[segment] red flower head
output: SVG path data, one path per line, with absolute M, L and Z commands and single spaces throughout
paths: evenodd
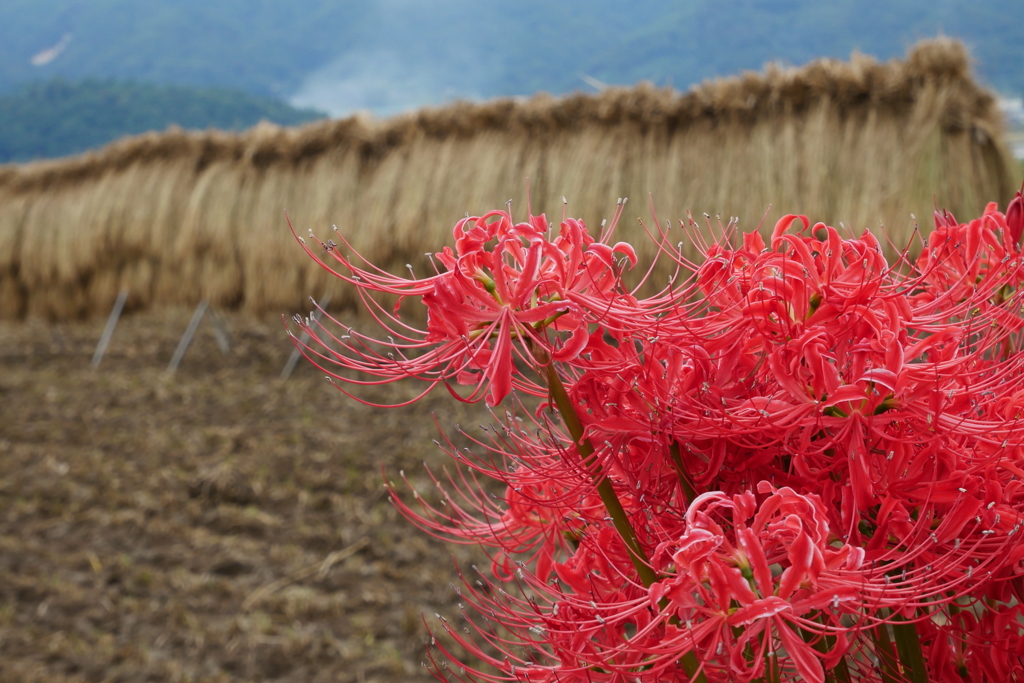
M 565 219 L 555 237 L 543 214 L 516 225 L 504 210 L 464 219 L 454 227 L 455 245 L 436 254 L 441 269 L 426 279 L 400 279 L 371 266 L 359 267 L 332 242 L 321 245 L 360 293 L 419 297 L 426 308 L 427 330 L 415 330 L 365 296 L 387 333 L 386 340 L 301 323 L 325 347 L 304 349 L 321 366 L 364 372 L 370 380 L 333 371 L 332 377 L 359 385 L 409 378 L 470 385 L 493 406 L 515 390 L 549 399 L 535 412 L 507 413 L 482 441 L 460 431 L 471 447 L 443 444 L 460 468 L 435 481 L 443 491 L 440 504 L 418 498 L 416 510 L 391 491 L 401 512 L 434 535 L 487 548 L 493 564 L 467 584 L 462 603 L 486 648 L 443 620 L 442 628 L 494 670 L 466 674 L 493 681 L 778 681 L 877 680 L 1004 681 L 1023 676 L 1024 550 L 1018 541 L 1024 519 L 1024 275 L 1024 201 L 1019 193 L 1003 216 L 995 205 L 964 225 L 942 212 L 918 260 L 901 254 L 892 266 L 871 233 L 848 239 L 831 227 L 791 214 L 777 223 L 767 244 L 756 232 L 731 245 L 732 222 L 692 265 L 658 232 L 658 252 L 673 257 L 680 270 L 664 290 L 643 299 L 624 286 L 619 274 L 636 260 L 631 246 L 609 242 L 622 208 L 598 240 L 577 220 Z M 490 493 L 479 478 L 497 480 L 505 494 Z
M 516 370 L 515 356 L 528 365 L 536 365 L 538 356 L 546 356 L 557 362 L 573 362 L 589 341 L 588 323 L 635 314 L 635 307 L 618 286 L 622 266 L 617 258 L 634 265 L 637 257 L 627 243 L 610 245 L 594 240 L 581 220 L 569 219 L 562 222 L 559 235 L 551 240 L 546 216 L 530 216 L 528 222 L 515 224 L 507 212 L 493 211 L 480 217 L 467 217 L 454 226 L 455 250 L 446 247 L 436 255 L 446 270 L 426 279 L 397 278 L 374 268 L 360 268 L 334 244 L 320 244 L 349 274 L 332 270 L 363 292 L 419 297 L 427 309 L 428 326 L 424 334 L 403 325 L 393 317 L 378 307 L 378 319 L 386 326 L 394 352 L 387 358 L 372 350 L 377 341 L 357 334 L 329 338 L 340 350 L 324 347 L 316 352 L 318 367 L 322 361 L 373 374 L 385 382 L 415 376 L 433 383 L 453 381 L 488 388 L 487 403 L 497 405 L 515 386 L 538 395 L 546 392 Z M 326 268 L 330 267 L 302 240 L 307 252 Z M 604 236 L 610 237 L 621 210 Z M 334 379 L 349 381 L 335 373 L 327 371 Z
M 715 492 L 701 495 L 686 512 L 687 528 L 679 540 L 664 543 L 658 556 L 672 561 L 661 570 L 672 575 L 652 587 L 651 599 L 654 604 L 667 597 L 673 606 L 663 612 L 689 627 L 676 638 L 692 638 L 694 650 L 703 654 L 710 669 L 722 667 L 732 680 L 748 681 L 763 675 L 766 660 L 783 648 L 788 656 L 779 665 L 808 681 L 824 682 L 822 659 L 831 666 L 844 654 L 846 643 L 839 618 L 860 611 L 863 551 L 834 542 L 823 505 L 815 495 L 801 495 L 788 488 L 777 490 L 764 481 L 758 490 L 769 495 L 759 505 L 751 492 L 730 496 Z M 815 634 L 812 642 L 831 635 L 833 646 L 815 649 L 806 639 L 806 632 Z

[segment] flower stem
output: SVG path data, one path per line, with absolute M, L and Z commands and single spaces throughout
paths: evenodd
M 907 675 L 907 679 L 912 683 L 928 683 L 927 671 L 922 652 L 916 625 L 899 615 L 895 615 L 892 626 L 900 661 Z
M 799 632 L 804 641 L 812 645 L 814 649 L 824 656 L 835 646 L 836 636 L 822 634 L 816 639 L 814 633 L 806 629 L 800 628 Z M 851 677 L 845 654 L 831 670 L 825 671 L 825 683 L 851 683 Z M 823 615 L 819 612 L 811 618 L 816 622 L 824 626 L 825 622 Z
M 875 645 L 875 653 L 879 661 L 879 666 L 882 683 L 901 683 L 903 679 L 899 672 L 899 663 L 888 632 L 888 625 L 884 623 L 879 623 L 871 630 Z
M 649 587 L 660 579 L 641 548 L 624 509 L 610 481 L 603 473 L 600 464 L 596 462 L 595 450 L 589 440 L 584 438 L 582 423 L 552 362 L 547 362 L 547 384 L 553 400 L 580 454 L 584 464 L 590 471 L 604 505 L 627 549 L 632 563 L 645 587 Z M 694 650 L 690 650 L 681 656 L 679 661 L 686 673 L 694 683 L 708 683 Z M 661 607 L 665 606 L 667 600 L 663 599 Z M 674 617 L 669 622 L 679 623 Z
M 609 478 L 604 475 L 600 466 L 596 461 L 594 448 L 588 439 L 583 438 L 583 426 L 562 383 L 552 362 L 547 364 L 547 383 L 555 404 L 572 438 L 585 465 L 590 471 L 595 482 L 597 490 L 605 507 L 626 547 L 632 563 L 645 587 L 649 587 L 658 581 L 659 577 L 653 569 L 640 546 L 630 522 Z
M 673 441 L 670 446 L 670 454 L 680 482 L 687 504 L 691 504 L 695 499 L 697 494 L 686 472 L 684 465 L 682 461 L 680 447 L 677 441 Z
M 778 663 L 778 656 L 774 652 L 771 654 L 765 654 L 765 667 L 766 671 L 764 676 L 760 679 L 761 683 L 781 683 L 781 674 Z
M 826 680 L 830 680 L 836 683 L 851 683 L 852 679 L 847 662 L 846 656 L 843 656 L 832 670 L 826 673 Z

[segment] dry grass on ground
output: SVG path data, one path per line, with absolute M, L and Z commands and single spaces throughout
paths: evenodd
M 401 467 L 430 496 L 422 461 L 445 462 L 431 443 L 433 410 L 445 425 L 486 421 L 479 407 L 456 406 L 442 390 L 412 409 L 388 411 L 365 408 L 341 396 L 304 362 L 286 383 L 277 378 L 291 348 L 278 320 L 228 319 L 236 340 L 230 356 L 221 357 L 206 321 L 176 375 L 165 378 L 163 371 L 188 320 L 189 311 L 135 316 L 122 320 L 100 369 L 93 372 L 88 363 L 104 321 L 59 326 L 35 322 L 0 325 L 0 679 L 6 682 L 151 681 L 422 681 L 429 675 L 420 665 L 427 636 L 420 614 L 457 614 L 450 547 L 421 533 L 394 511 L 383 492 L 381 467 L 395 477 Z M 390 398 L 410 394 L 410 387 L 387 392 Z

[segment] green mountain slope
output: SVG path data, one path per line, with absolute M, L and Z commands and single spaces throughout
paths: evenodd
M 0 98 L 0 162 L 19 161 L 77 153 L 106 143 L 124 135 L 164 129 L 173 124 L 188 128 L 240 129 L 249 127 L 264 119 L 284 125 L 295 125 L 321 117 L 319 112 L 295 109 L 278 100 L 222 88 L 202 88 L 88 80 L 73 84 L 58 79 L 47 83 L 28 86 Z

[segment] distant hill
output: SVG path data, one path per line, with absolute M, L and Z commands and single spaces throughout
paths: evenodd
M 0 4 L 0 90 L 8 90 L 15 84 L 61 76 L 73 82 L 87 78 L 127 80 L 171 84 L 232 87 L 263 95 L 287 96 L 306 75 L 344 50 L 356 32 L 366 28 L 364 3 L 329 0 L 145 0 L 3 0 Z M 58 55 L 46 52 L 57 47 Z
M 90 78 L 231 87 L 340 113 L 362 108 L 383 114 L 460 97 L 478 98 L 591 89 L 600 83 L 629 84 L 645 79 L 682 89 L 708 78 L 759 69 L 767 60 L 801 64 L 822 56 L 846 59 L 854 49 L 886 59 L 903 55 L 911 42 L 940 33 L 963 39 L 974 54 L 980 79 L 1008 93 L 1024 96 L 1024 40 L 1020 39 L 1021 0 L 691 0 L 648 0 L 639 4 L 615 0 L 490 0 L 361 0 L 217 0 L 4 0 L 0 5 L 0 93 L 23 83 L 60 76 L 73 81 Z
M 0 96 L 0 162 L 21 161 L 72 154 L 99 146 L 125 135 L 163 129 L 175 124 L 187 129 L 217 128 L 237 131 L 252 126 L 264 119 L 281 125 L 295 125 L 323 117 L 318 111 L 296 109 L 279 100 L 224 88 L 201 88 L 182 86 L 160 86 L 127 82 L 87 80 L 76 84 L 57 79 L 45 83 L 25 86 L 11 94 Z

